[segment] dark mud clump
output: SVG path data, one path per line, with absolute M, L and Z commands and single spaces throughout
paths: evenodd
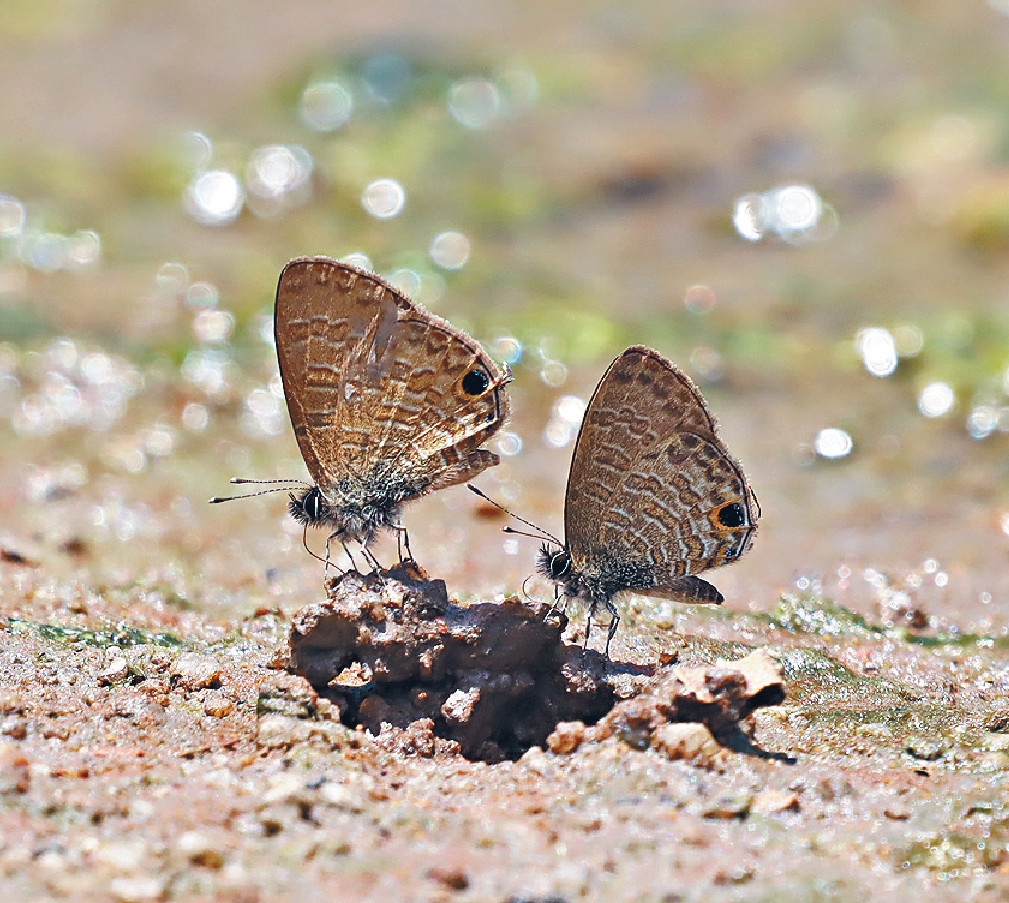
M 633 748 L 679 749 L 682 744 L 666 726 L 678 722 L 702 725 L 712 745 L 754 752 L 742 727 L 756 706 L 778 703 L 783 695 L 780 673 L 766 652 L 702 668 L 687 668 L 673 664 L 658 668 L 607 661 L 601 654 L 561 642 L 567 619 L 544 603 L 514 598 L 501 602 L 460 605 L 448 602 L 444 581 L 428 579 L 412 562 L 386 572 L 364 576 L 353 571 L 329 582 L 327 601 L 305 607 L 294 618 L 290 633 L 290 670 L 306 678 L 320 695 L 336 704 L 345 725 L 362 727 L 403 753 L 422 755 L 461 753 L 468 758 L 493 761 L 520 756 L 532 746 L 546 746 L 555 752 L 570 752 L 582 743 L 617 737 Z
M 562 613 L 548 618 L 548 604 L 516 599 L 463 606 L 448 602 L 444 581 L 430 579 L 409 562 L 381 574 L 361 575 L 353 571 L 330 582 L 327 601 L 307 606 L 296 615 L 290 632 L 291 671 L 307 678 L 319 693 L 338 704 L 344 724 L 362 726 L 377 736 L 385 725 L 406 730 L 414 722 L 429 720 L 437 737 L 454 742 L 465 757 L 492 761 L 517 757 L 533 745 L 542 745 L 558 722 L 578 720 L 592 724 L 612 708 L 616 695 L 606 679 L 603 656 L 561 643 L 566 620 Z

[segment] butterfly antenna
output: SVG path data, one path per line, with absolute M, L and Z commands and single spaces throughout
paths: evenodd
M 551 534 L 529 521 L 515 514 L 488 496 L 474 485 L 467 483 L 467 488 L 486 501 L 513 518 L 537 531 L 535 535 L 516 530 L 510 527 L 504 527 L 502 531 L 539 539 L 546 538 L 563 548 L 564 544 Z
M 232 484 L 285 484 L 273 488 L 236 496 L 224 497 L 215 496 L 209 499 L 209 503 L 218 503 L 247 498 L 251 498 L 278 491 L 286 491 L 290 485 L 310 485 L 301 479 L 283 479 L 257 480 L 233 477 L 228 481 Z

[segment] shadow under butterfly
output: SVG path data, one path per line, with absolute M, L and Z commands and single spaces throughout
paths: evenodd
M 696 574 L 738 559 L 749 549 L 761 511 L 741 467 L 718 436 L 714 419 L 692 381 L 656 351 L 635 345 L 616 358 L 601 379 L 587 407 L 575 445 L 565 496 L 564 543 L 521 518 L 559 548 L 544 543 L 537 557 L 537 572 L 555 583 L 558 598 L 584 600 L 589 606 L 585 648 L 597 610 L 604 607 L 611 616 L 606 643 L 606 656 L 620 619 L 612 598 L 624 590 L 685 602 L 719 604 L 725 600 L 719 591 Z
M 285 484 L 241 496 L 211 498 L 213 504 L 303 486 L 290 494 L 289 512 L 305 529 L 305 547 L 308 527 L 330 528 L 324 562 L 330 564 L 330 542 L 339 540 L 350 558 L 347 541 L 359 542 L 370 565 L 379 566 L 367 547 L 382 528 L 398 531 L 410 556 L 408 536 L 400 522 L 401 505 L 427 493 L 469 480 L 500 460 L 495 453 L 479 447 L 503 425 L 509 410 L 504 387 L 511 378 L 510 370 L 501 371 L 475 340 L 423 309 L 379 277 L 325 257 L 306 257 L 290 261 L 280 274 L 275 305 L 274 328 L 280 372 L 293 429 L 312 482 L 297 480 L 253 480 L 233 478 L 232 483 Z

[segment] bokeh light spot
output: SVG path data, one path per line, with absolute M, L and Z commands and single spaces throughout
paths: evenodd
M 304 148 L 298 145 L 268 145 L 256 149 L 250 157 L 246 175 L 246 184 L 250 192 L 260 197 L 270 199 L 280 198 L 306 186 L 313 170 L 314 162 L 310 153 Z
M 522 451 L 523 445 L 522 438 L 516 433 L 509 431 L 503 431 L 496 437 L 496 444 L 497 450 L 500 455 L 508 457 L 517 455 Z
M 337 130 L 348 121 L 353 110 L 353 98 L 349 91 L 337 81 L 329 80 L 312 83 L 303 92 L 300 103 L 300 114 L 303 121 L 312 129 L 325 132 Z
M 897 357 L 896 346 L 892 335 L 889 330 L 877 327 L 871 327 L 857 331 L 855 338 L 855 346 L 862 359 L 866 370 L 871 374 L 878 377 L 886 377 L 891 375 L 897 367 Z
M 430 245 L 429 252 L 432 259 L 436 264 L 444 269 L 453 270 L 459 269 L 465 265 L 469 258 L 470 252 L 470 242 L 464 234 L 454 231 L 446 231 L 435 236 Z
M 393 179 L 377 179 L 368 184 L 363 191 L 361 200 L 362 206 L 367 213 L 377 218 L 384 219 L 395 217 L 402 211 L 406 199 L 405 192 L 401 184 Z
M 987 404 L 979 404 L 972 409 L 967 418 L 967 432 L 974 440 L 982 440 L 988 438 L 998 425 L 998 411 L 994 406 Z
M 245 198 L 243 189 L 239 180 L 233 173 L 219 169 L 197 173 L 186 190 L 186 210 L 196 221 L 203 225 L 225 225 L 235 220 L 241 211 Z
M 410 65 L 401 55 L 393 53 L 383 53 L 369 58 L 362 67 L 362 74 L 369 93 L 374 99 L 384 103 L 394 103 L 406 92 L 410 82 L 412 73 Z
M 497 339 L 494 344 L 494 352 L 496 357 L 505 363 L 511 365 L 518 363 L 521 359 L 523 354 L 523 346 L 520 340 L 512 336 L 502 336 Z
M 374 267 L 371 258 L 366 254 L 362 252 L 352 252 L 340 258 L 340 262 L 347 264 L 368 272 L 374 272 Z
M 571 443 L 577 434 L 586 408 L 586 402 L 577 396 L 566 395 L 560 397 L 553 406 L 551 417 L 544 431 L 544 440 L 547 445 L 556 448 L 561 448 Z
M 809 185 L 796 184 L 777 187 L 763 193 L 749 193 L 741 196 L 735 201 L 733 213 L 733 225 L 740 237 L 750 241 L 758 241 L 771 233 L 789 243 L 800 243 L 817 238 L 823 239 L 832 236 L 837 229 L 836 214 L 832 208 L 825 207 L 819 194 Z M 826 212 L 830 213 L 829 228 L 818 230 Z
M 218 344 L 226 342 L 231 337 L 235 324 L 234 315 L 229 311 L 213 309 L 205 309 L 199 311 L 194 318 L 193 325 L 193 330 L 197 340 L 201 342 Z
M 930 383 L 923 387 L 919 394 L 918 401 L 918 407 L 921 414 L 929 418 L 936 418 L 944 416 L 951 411 L 955 403 L 955 392 L 947 382 L 937 381 Z
M 25 227 L 26 217 L 24 205 L 16 198 L 10 195 L 0 194 L 0 237 L 12 237 L 21 233 Z
M 501 108 L 501 98 L 497 87 L 488 80 L 480 78 L 465 78 L 453 84 L 449 90 L 448 105 L 450 113 L 455 120 L 467 128 L 476 130 L 484 128 L 497 117 Z
M 696 285 L 688 288 L 685 293 L 684 304 L 687 309 L 693 313 L 699 314 L 708 312 L 715 306 L 716 298 L 714 291 L 710 287 L 703 285 Z
M 839 459 L 847 456 L 853 451 L 853 440 L 849 433 L 839 428 L 825 428 L 818 432 L 814 441 L 814 450 L 821 457 L 828 459 Z

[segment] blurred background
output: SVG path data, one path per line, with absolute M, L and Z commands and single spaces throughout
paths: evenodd
M 320 596 L 321 565 L 306 555 L 282 495 L 212 507 L 206 498 L 229 492 L 228 477 L 303 477 L 272 348 L 272 303 L 279 269 L 292 256 L 322 253 L 367 265 L 476 338 L 514 371 L 512 420 L 492 444 L 503 461 L 476 481 L 489 494 L 560 535 L 565 477 L 583 406 L 610 359 L 632 342 L 653 345 L 697 380 L 761 501 L 764 518 L 749 556 L 710 577 L 734 610 L 768 611 L 783 593 L 828 597 L 887 624 L 924 614 L 941 628 L 1002 633 L 1007 625 L 1009 524 L 1009 3 L 841 2 L 413 2 L 376 0 L 368 4 L 88 0 L 7 0 L 0 10 L 0 534 L 6 590 L 69 600 L 122 591 L 138 601 L 238 617 L 259 607 L 294 608 Z M 462 595 L 515 592 L 533 569 L 534 541 L 500 533 L 502 522 L 461 486 L 408 506 L 404 515 L 418 560 Z

